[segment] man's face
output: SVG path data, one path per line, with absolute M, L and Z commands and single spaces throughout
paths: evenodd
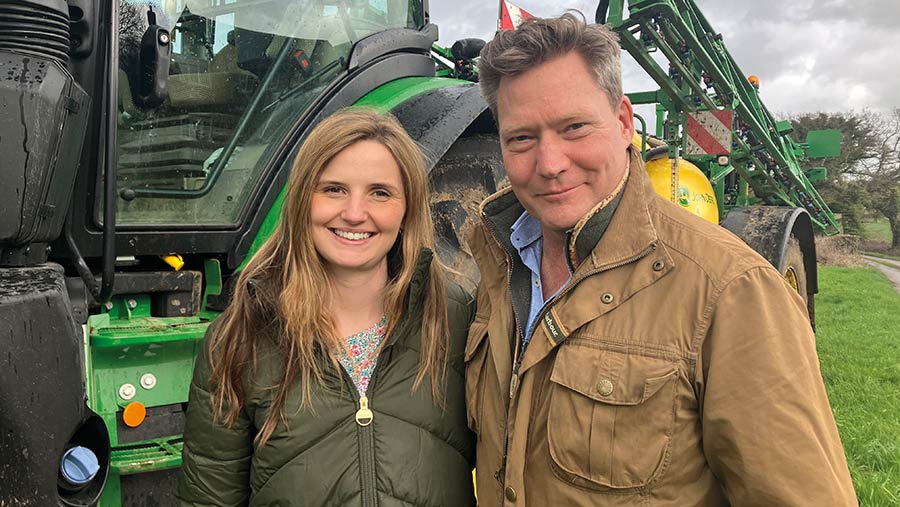
M 497 110 L 503 161 L 514 193 L 529 213 L 540 221 L 545 234 L 565 234 L 592 208 L 611 193 L 621 179 L 627 163 L 627 148 L 634 134 L 632 106 L 624 96 L 615 109 L 611 107 L 606 93 L 600 89 L 593 74 L 579 54 L 570 52 L 515 76 L 501 78 L 497 96 Z

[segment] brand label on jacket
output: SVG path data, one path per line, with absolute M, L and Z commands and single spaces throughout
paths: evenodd
M 552 309 L 544 315 L 543 321 L 543 325 L 548 336 L 555 346 L 567 338 L 568 334 L 564 327 L 559 322 L 554 308 Z

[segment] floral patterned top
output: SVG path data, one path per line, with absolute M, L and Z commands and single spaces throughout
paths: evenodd
M 340 363 L 349 374 L 361 396 L 365 396 L 377 359 L 377 353 L 383 340 L 386 329 L 386 315 L 380 321 L 369 328 L 346 338 L 347 349 L 341 348 L 338 352 L 338 359 Z

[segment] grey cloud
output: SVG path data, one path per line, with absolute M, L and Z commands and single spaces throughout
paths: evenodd
M 758 75 L 762 82 L 762 96 L 770 110 L 788 113 L 821 110 L 844 110 L 864 107 L 886 110 L 900 106 L 900 65 L 896 65 L 896 52 L 900 45 L 900 4 L 894 0 L 769 0 L 696 0 L 702 13 L 718 32 L 722 33 L 726 46 L 743 72 Z M 496 25 L 498 2 L 477 0 L 431 0 L 432 20 L 441 27 L 441 43 L 448 45 L 460 38 L 473 36 L 488 39 L 492 36 Z M 538 16 L 558 15 L 568 8 L 580 9 L 590 20 L 596 7 L 596 1 L 520 0 L 513 2 Z M 624 55 L 623 60 L 624 83 L 627 91 L 642 91 L 654 87 L 645 74 Z

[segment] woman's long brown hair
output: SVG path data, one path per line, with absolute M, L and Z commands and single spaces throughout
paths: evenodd
M 279 422 L 286 423 L 285 406 L 292 386 L 299 377 L 301 388 L 300 410 L 310 405 L 313 388 L 322 384 L 325 368 L 340 368 L 333 353 L 344 346 L 344 337 L 338 336 L 334 319 L 329 311 L 332 293 L 322 258 L 316 251 L 310 233 L 310 209 L 312 196 L 320 174 L 335 155 L 356 142 L 371 140 L 381 143 L 392 153 L 400 168 L 406 199 L 406 210 L 399 239 L 402 264 L 384 290 L 389 337 L 403 315 L 408 290 L 415 271 L 416 260 L 422 248 L 434 249 L 434 231 L 428 203 L 427 177 L 421 152 L 395 118 L 366 109 L 352 108 L 336 113 L 320 123 L 310 134 L 301 148 L 294 163 L 280 221 L 272 235 L 252 257 L 238 277 L 232 302 L 219 318 L 210 339 L 209 356 L 212 371 L 210 385 L 215 419 L 229 426 L 237 420 L 255 380 L 258 345 L 262 330 L 275 321 L 279 327 L 273 332 L 284 361 L 277 386 L 259 386 L 275 389 L 275 394 L 265 420 L 256 437 L 258 446 L 264 445 Z M 420 367 L 412 389 L 417 389 L 426 377 L 430 377 L 433 399 L 441 400 L 446 371 L 448 326 L 444 276 L 436 258 L 430 265 L 423 297 Z M 332 361 L 324 364 L 317 350 L 325 350 Z M 266 290 L 254 290 L 251 286 L 263 286 Z

